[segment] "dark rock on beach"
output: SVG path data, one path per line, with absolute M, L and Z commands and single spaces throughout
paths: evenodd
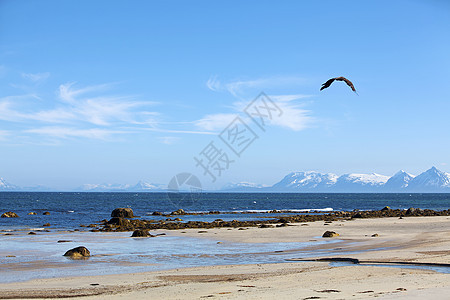
M 44 212 L 43 215 L 50 215 L 50 212 L 46 211 L 48 212 Z
M 90 252 L 87 248 L 83 246 L 78 246 L 80 247 L 77 247 L 67 251 L 63 256 L 68 256 L 72 258 L 81 258 L 88 257 L 90 256 Z
M 19 217 L 16 213 L 9 211 L 11 212 L 6 212 L 1 215 L 2 218 L 15 218 Z
M 126 218 L 132 218 L 134 217 L 133 210 L 130 208 L 117 208 L 113 210 L 111 214 L 111 217 Z
M 321 236 L 325 238 L 326 236 L 326 238 L 331 237 L 335 237 L 339 236 L 339 234 L 333 231 L 327 231 Z
M 141 229 L 139 229 L 134 231 L 131 237 L 151 237 L 150 233 L 148 231 Z

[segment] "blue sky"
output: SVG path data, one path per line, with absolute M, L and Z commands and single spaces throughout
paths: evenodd
M 205 187 L 219 188 L 229 182 L 247 181 L 272 185 L 289 172 L 312 170 L 341 174 L 351 172 L 392 174 L 402 168 L 415 175 L 434 165 L 445 171 L 450 171 L 449 113 L 450 109 L 450 4 L 446 1 L 194 1 L 3 1 L 0 6 L 0 176 L 15 184 L 23 186 L 43 185 L 63 189 L 87 183 L 136 183 L 139 179 L 165 184 L 178 172 L 190 172 L 197 175 Z M 238 114 L 259 136 L 239 157 L 234 156 L 218 136 Z M 284 113 L 262 131 L 243 113 L 243 108 L 263 90 Z M 193 161 L 211 141 L 235 161 L 213 182 Z M 346 76 L 354 82 L 359 94 L 355 94 L 340 81 L 319 93 L 320 84 L 334 76 Z

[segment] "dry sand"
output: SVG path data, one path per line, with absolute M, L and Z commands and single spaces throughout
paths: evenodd
M 429 270 L 402 267 L 390 268 L 370 265 L 332 266 L 327 262 L 289 262 L 278 264 L 266 264 L 213 266 L 133 274 L 65 278 L 43 279 L 16 283 L 0 284 L 0 298 L 57 298 L 77 296 L 90 299 L 233 299 L 358 299 L 375 297 L 385 299 L 450 299 L 450 275 Z M 274 242 L 301 242 L 321 239 L 320 235 L 327 229 L 340 233 L 339 242 L 325 245 L 312 246 L 309 250 L 313 251 L 328 248 L 335 249 L 339 257 L 350 257 L 362 260 L 393 262 L 450 263 L 450 217 L 409 217 L 411 218 L 359 219 L 329 224 L 318 222 L 278 228 L 251 228 L 244 230 L 219 228 L 215 229 L 200 230 L 171 231 L 165 231 L 171 235 L 192 236 L 223 241 L 255 243 Z M 293 251 L 292 258 L 301 258 L 301 252 Z M 370 237 L 376 233 L 379 237 Z

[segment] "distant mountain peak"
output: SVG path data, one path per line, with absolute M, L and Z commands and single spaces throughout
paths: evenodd
M 411 179 L 410 185 L 411 189 L 416 190 L 423 190 L 430 191 L 434 190 L 438 191 L 442 189 L 450 189 L 450 175 L 437 169 L 434 165 L 433 167 L 424 172 L 417 176 L 412 180 Z
M 403 189 L 407 187 L 408 187 L 409 183 L 415 176 L 408 173 L 403 170 L 401 170 L 396 173 L 386 182 L 384 186 L 386 190 L 396 190 Z
M 330 186 L 335 184 L 338 177 L 337 175 L 330 173 L 323 174 L 319 172 L 313 171 L 306 171 L 304 172 L 291 172 L 286 176 L 279 182 L 274 185 L 273 188 L 278 189 L 302 189 L 309 190 L 313 189 L 324 190 Z
M 137 191 L 148 191 L 157 190 L 161 190 L 165 187 L 161 184 L 150 183 L 143 180 L 139 180 L 137 184 L 133 187 L 129 188 L 130 190 Z
M 0 190 L 9 191 L 19 190 L 20 189 L 19 187 L 8 182 L 4 179 L 5 178 L 0 177 Z

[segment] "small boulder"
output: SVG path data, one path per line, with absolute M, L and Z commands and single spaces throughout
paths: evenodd
M 392 209 L 388 206 L 385 206 L 385 207 L 380 210 L 382 211 L 389 211 Z
M 46 227 L 48 227 L 52 225 L 50 223 L 46 223 L 41 226 Z
M 37 215 L 37 213 L 35 212 L 32 212 L 28 213 L 28 215 Z
M 67 251 L 63 256 L 68 256 L 72 258 L 81 258 L 88 257 L 90 256 L 90 252 L 87 248 L 83 246 L 78 246 L 80 247 L 77 247 Z
M 148 231 L 142 229 L 138 229 L 133 232 L 131 237 L 149 237 L 151 236 Z
M 339 234 L 333 231 L 327 231 L 321 236 L 327 238 L 331 237 L 335 237 L 339 236 Z
M 172 212 L 171 215 L 184 215 L 185 213 L 186 212 L 182 209 L 178 209 L 178 210 Z
M 19 217 L 16 213 L 9 211 L 11 212 L 6 212 L 1 215 L 2 218 L 15 218 Z
M 50 215 L 50 212 L 46 211 L 48 212 L 44 212 L 43 215 Z
M 375 233 L 376 234 L 372 234 L 371 237 L 379 237 L 379 234 Z
M 128 218 L 132 218 L 134 217 L 133 210 L 130 208 L 117 208 L 113 210 L 111 214 L 111 217 Z
M 161 212 L 156 211 L 152 213 L 152 215 L 159 216 L 165 215 Z

